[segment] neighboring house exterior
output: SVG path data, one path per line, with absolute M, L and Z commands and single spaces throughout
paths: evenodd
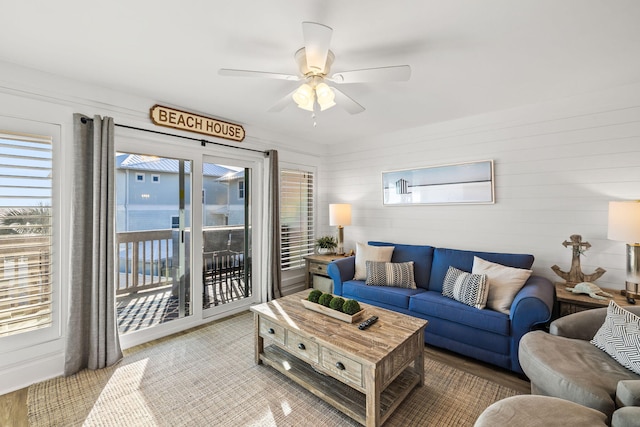
M 205 178 L 205 181 L 214 182 L 218 185 L 224 185 L 227 193 L 227 221 L 226 225 L 244 224 L 245 220 L 244 215 L 245 211 L 244 207 L 246 194 L 244 169 L 239 171 L 230 171 L 218 178 L 212 181 Z M 208 213 L 211 209 L 209 200 L 205 198 L 205 203 Z M 204 225 L 215 225 L 207 223 L 208 217 Z
M 118 232 L 168 229 L 178 227 L 177 221 L 179 213 L 179 176 L 180 162 L 176 159 L 172 159 L 132 154 L 119 153 L 116 157 L 116 226 Z M 244 224 L 244 170 L 235 170 L 206 162 L 203 167 L 203 196 L 204 208 L 203 217 L 204 227 Z M 190 227 L 191 209 L 191 162 L 184 162 L 185 184 L 185 226 Z

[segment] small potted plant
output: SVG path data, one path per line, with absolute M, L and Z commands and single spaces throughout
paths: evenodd
M 337 241 L 334 237 L 330 235 L 325 235 L 327 236 L 322 236 L 316 240 L 316 245 L 318 254 L 328 254 L 333 253 L 337 245 Z

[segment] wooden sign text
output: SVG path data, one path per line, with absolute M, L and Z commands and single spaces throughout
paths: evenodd
M 178 110 L 171 108 L 158 105 L 154 105 L 150 111 L 150 116 L 154 124 L 167 127 L 183 130 L 190 131 L 240 142 L 244 139 L 245 135 L 244 128 L 240 125 L 226 122 L 207 117 Z

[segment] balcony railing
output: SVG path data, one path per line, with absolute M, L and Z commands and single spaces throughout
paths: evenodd
M 171 266 L 172 268 L 173 236 L 176 231 L 171 229 L 164 230 L 134 231 L 117 233 L 116 240 L 118 255 L 118 262 L 116 280 L 116 295 L 127 294 L 172 284 Z
M 133 231 L 117 233 L 116 240 L 118 255 L 118 261 L 116 281 L 116 295 L 136 293 L 142 291 L 171 285 L 180 278 L 175 277 L 174 267 L 177 267 L 177 246 L 179 231 L 175 229 L 165 229 L 161 230 Z M 244 226 L 234 226 L 208 227 L 203 230 L 203 245 L 204 253 L 223 250 L 232 251 L 242 254 L 244 246 Z M 190 230 L 185 230 L 185 242 L 190 243 Z
M 52 302 L 50 238 L 33 235 L 6 235 L 0 237 L 0 337 L 43 327 L 51 325 L 51 306 Z

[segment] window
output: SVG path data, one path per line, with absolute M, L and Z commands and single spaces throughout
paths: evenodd
M 151 178 L 152 183 L 160 183 L 160 175 L 154 174 L 153 175 L 152 173 Z
M 52 326 L 52 197 L 53 153 L 51 137 L 0 133 L 0 338 Z
M 313 172 L 297 170 L 281 169 L 280 204 L 281 240 L 282 252 L 281 265 L 283 270 L 287 270 L 304 267 L 304 257 L 313 253 L 314 245 L 314 176 Z
M 138 182 L 145 182 L 145 174 L 143 173 L 136 173 L 135 178 L 137 183 Z
M 240 199 L 244 199 L 244 194 L 245 190 L 244 185 L 244 181 L 240 180 L 242 181 L 238 181 L 238 198 Z

